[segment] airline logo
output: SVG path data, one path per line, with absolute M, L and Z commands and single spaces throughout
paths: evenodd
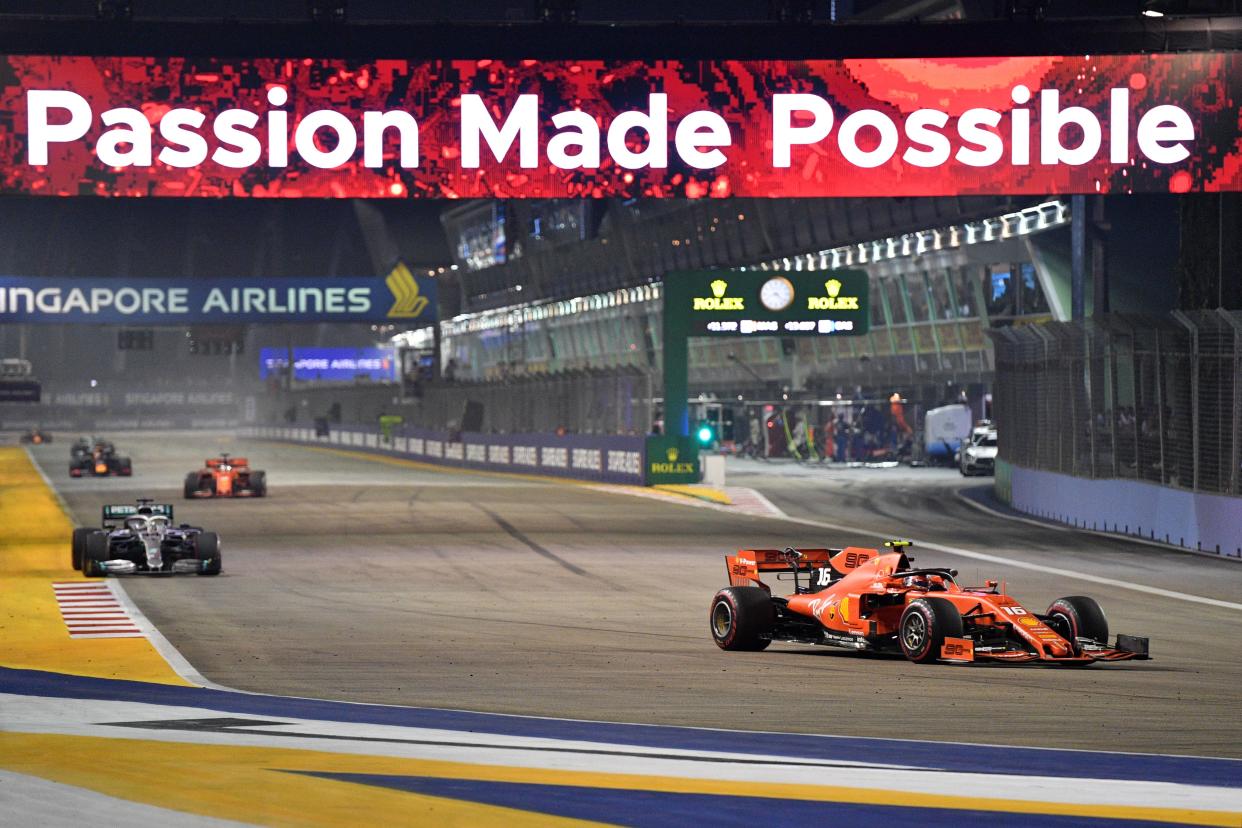
M 200 323 L 315 322 L 321 321 L 374 322 L 396 319 L 436 322 L 435 282 L 429 278 L 419 279 L 402 263 L 385 277 L 289 279 L 279 278 L 144 279 L 0 277 L 0 322 L 177 325 Z
M 386 277 L 386 285 L 393 295 L 395 300 L 387 315 L 391 318 L 413 318 L 421 316 L 429 304 L 429 300 L 421 295 L 417 281 L 406 265 L 399 262 Z

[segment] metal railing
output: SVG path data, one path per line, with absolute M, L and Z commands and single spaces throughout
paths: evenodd
M 1242 495 L 1240 469 L 1242 442 L 1242 311 L 1188 312 L 1175 311 L 1167 317 L 1114 314 L 1099 320 L 991 330 L 996 349 L 995 414 L 1002 458 L 1018 466 L 1094 478 L 1138 479 L 1187 490 Z

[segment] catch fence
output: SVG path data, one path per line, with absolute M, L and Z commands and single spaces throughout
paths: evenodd
M 996 348 L 995 413 L 1002 459 L 1020 467 L 1058 472 L 1082 477 L 1144 480 L 1186 490 L 1235 495 L 1242 494 L 1239 451 L 1242 447 L 1242 311 L 1186 312 L 1176 311 L 1167 316 L 1113 314 L 1097 320 L 996 329 L 991 332 Z
M 434 428 L 452 424 L 459 429 L 467 401 L 482 405 L 482 422 L 476 426 L 479 430 L 498 433 L 550 432 L 563 431 L 581 434 L 643 435 L 651 430 L 653 378 L 649 372 L 631 368 L 611 368 L 597 371 L 588 369 L 520 376 L 500 381 L 472 382 L 441 382 L 428 385 L 417 405 L 405 407 L 411 423 Z

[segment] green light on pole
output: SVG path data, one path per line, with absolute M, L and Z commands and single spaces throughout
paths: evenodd
M 714 439 L 714 433 L 710 426 L 706 425 L 701 425 L 697 432 L 698 441 L 705 446 L 710 445 Z

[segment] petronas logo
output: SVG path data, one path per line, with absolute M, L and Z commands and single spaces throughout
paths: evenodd
M 828 296 L 835 299 L 839 294 L 842 287 L 842 283 L 839 280 L 833 279 L 826 282 L 825 286 Z
M 723 298 L 727 290 L 727 283 L 723 280 L 717 279 L 712 282 L 710 286 L 714 297 L 718 299 Z
M 418 282 L 405 264 L 400 262 L 392 269 L 386 279 L 386 284 L 394 297 L 394 303 L 386 315 L 390 318 L 412 318 L 420 316 L 429 304 L 429 300 L 420 294 Z

